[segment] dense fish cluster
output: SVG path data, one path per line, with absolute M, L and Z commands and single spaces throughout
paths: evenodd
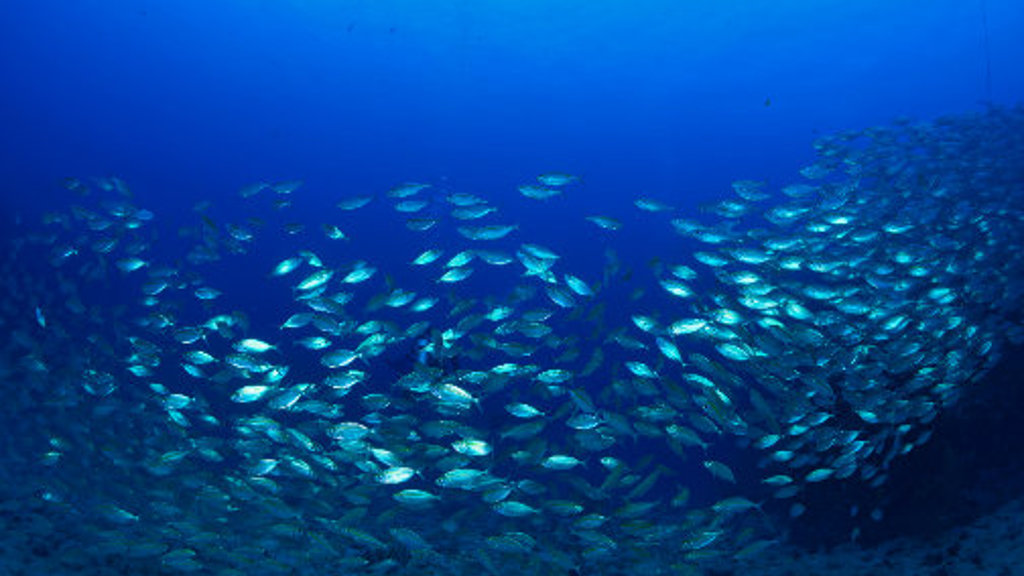
M 691 215 L 646 196 L 634 202 L 653 226 L 670 224 L 681 237 L 644 272 L 632 272 L 628 299 L 613 296 L 628 276 L 614 252 L 601 273 L 572 269 L 566 254 L 529 240 L 493 199 L 416 183 L 401 184 L 383 194 L 345 197 L 318 231 L 294 220 L 271 224 L 305 193 L 300 182 L 258 183 L 241 190 L 241 220 L 217 221 L 214 202 L 196 206 L 197 224 L 169 233 L 117 177 L 64 183 L 78 199 L 35 224 L 16 227 L 3 260 L 2 347 L 5 499 L 51 519 L 47 541 L 25 543 L 68 558 L 113 558 L 136 571 L 236 574 L 393 573 L 439 574 L 702 573 L 702 568 L 769 554 L 802 511 L 801 495 L 809 483 L 846 481 L 881 487 L 894 460 L 928 440 L 930 423 L 996 364 L 1008 344 L 1022 344 L 1021 302 L 1024 295 L 1024 110 L 993 111 L 831 135 L 815 143 L 817 160 L 777 195 L 763 182 L 737 181 L 732 196 Z M 586 186 L 576 175 L 550 173 L 518 188 L 523 202 L 552 202 Z M 399 217 L 375 239 L 355 237 L 350 223 L 383 202 Z M 579 214 L 613 241 L 626 218 Z M 401 247 L 401 260 L 358 246 L 360 241 Z

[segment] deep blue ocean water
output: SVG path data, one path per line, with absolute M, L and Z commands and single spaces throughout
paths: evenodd
M 542 172 L 556 169 L 585 176 L 588 201 L 598 211 L 617 208 L 616 200 L 643 191 L 681 205 L 715 198 L 731 180 L 743 177 L 781 181 L 810 158 L 809 144 L 817 134 L 871 126 L 904 116 L 921 119 L 980 108 L 985 101 L 1011 105 L 1020 99 L 1021 8 L 1012 2 L 739 2 L 644 2 L 604 2 L 259 2 L 183 3 L 39 2 L 3 6 L 3 166 L 9 189 L 3 200 L 19 206 L 16 191 L 37 189 L 46 181 L 69 175 L 117 174 L 169 207 L 222 194 L 259 179 L 303 178 L 310 194 L 333 196 L 347 191 L 378 190 L 403 180 L 446 180 L 459 189 L 502 193 Z
M 306 231 L 285 240 L 260 242 L 247 254 L 197 268 L 204 282 L 224 292 L 227 307 L 241 309 L 265 335 L 277 330 L 291 302 L 290 284 L 267 281 L 268 267 L 304 247 L 344 261 L 407 262 L 425 244 L 446 247 L 459 239 L 451 228 L 416 234 L 402 226 L 384 192 L 406 181 L 430 183 L 438 193 L 425 213 L 441 215 L 443 194 L 462 192 L 486 197 L 524 240 L 555 248 L 567 268 L 596 283 L 607 270 L 609 249 L 622 264 L 624 282 L 602 286 L 608 326 L 628 326 L 637 299 L 648 309 L 667 308 L 673 299 L 665 294 L 634 295 L 631 280 L 695 250 L 696 242 L 678 237 L 663 217 L 639 212 L 632 202 L 641 195 L 669 204 L 675 214 L 698 215 L 702 205 L 728 197 L 733 180 L 762 180 L 773 190 L 798 180 L 798 171 L 815 159 L 813 144 L 821 136 L 885 125 L 904 117 L 916 121 L 1018 105 L 1024 96 L 1024 5 L 1009 0 L 858 2 L 735 1 L 701 2 L 382 1 L 66 2 L 44 1 L 0 6 L 0 155 L 2 237 L 14 238 L 43 212 L 63 209 L 70 203 L 65 178 L 118 177 L 133 191 L 133 202 L 154 212 L 160 233 L 147 254 L 152 260 L 181 263 L 193 241 L 177 230 L 201 225 L 195 205 L 209 201 L 208 216 L 217 227 L 246 221 L 262 239 L 292 223 L 306 224 Z M 578 176 L 562 196 L 543 202 L 524 199 L 516 189 L 548 171 Z M 268 192 L 245 202 L 238 190 L 255 182 L 303 181 L 287 211 L 273 208 Z M 698 460 L 676 464 L 703 505 L 728 495 L 704 474 Z M 728 443 L 711 456 L 735 464 L 741 492 L 757 493 L 754 462 L 735 458 Z M 97 308 L 117 308 L 139 290 L 132 280 L 91 293 Z M 424 292 L 436 289 L 404 267 L 392 266 L 387 281 Z M 366 193 L 377 197 L 353 219 L 334 208 L 337 201 Z M 557 326 L 571 337 L 594 343 L 605 335 L 573 319 Z M 601 235 L 582 215 L 610 215 L 624 223 L 621 233 Z M 505 277 L 480 269 L 476 291 L 503 293 Z M 486 410 L 466 418 L 476 427 L 502 429 L 513 421 L 493 419 Z M 316 355 L 294 355 L 294 375 L 316 374 Z M 323 238 L 321 224 L 337 224 L 352 238 L 341 245 Z M 659 446 L 650 458 L 672 463 L 672 451 Z M 835 493 L 810 496 L 827 512 Z M 584 384 L 595 395 L 605 386 L 600 375 Z M 626 352 L 608 350 L 608 364 L 630 359 Z M 596 463 L 582 475 L 600 480 Z M 714 290 L 714 280 L 694 287 Z

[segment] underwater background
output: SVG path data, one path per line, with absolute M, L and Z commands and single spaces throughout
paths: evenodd
M 0 409 L 0 574 L 347 574 L 622 574 L 806 574 L 817 573 L 1018 574 L 1024 547 L 1019 521 L 1024 468 L 1019 452 L 1024 240 L 1024 5 L 1009 0 L 860 2 L 730 1 L 465 1 L 43 2 L 0 5 L 0 170 L 4 183 L 0 199 L 0 363 L 4 400 Z

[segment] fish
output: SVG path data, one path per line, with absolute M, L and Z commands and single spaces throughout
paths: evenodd
M 417 195 L 422 191 L 429 188 L 429 184 L 413 182 L 407 182 L 396 186 L 387 191 L 387 195 L 392 198 L 405 199 Z
M 542 174 L 537 177 L 538 182 L 545 186 L 559 187 L 574 183 L 578 183 L 581 181 L 580 177 L 570 174 L 555 172 L 548 173 Z
M 412 264 L 418 266 L 424 266 L 432 263 L 438 260 L 443 254 L 443 250 L 437 249 L 428 249 L 420 254 L 412 260 Z
M 248 403 L 257 401 L 264 397 L 271 389 L 271 387 L 266 385 L 248 385 L 240 388 L 230 397 L 234 402 L 243 403 Z
M 261 354 L 276 349 L 276 346 L 267 343 L 267 342 L 254 338 L 246 338 L 235 343 L 233 347 L 235 351 L 245 354 Z
M 360 354 L 356 351 L 347 349 L 335 349 L 328 352 L 321 357 L 321 364 L 328 368 L 334 369 L 347 367 L 355 361 L 360 358 Z
M 321 268 L 305 278 L 296 285 L 296 290 L 301 291 L 312 291 L 322 287 L 333 278 L 335 271 L 325 268 Z
M 586 216 L 586 219 L 600 228 L 611 231 L 616 231 L 622 228 L 622 223 L 617 219 L 612 217 L 599 215 Z
M 935 423 L 1024 338 L 1018 313 L 1024 266 L 1019 254 L 1024 217 L 1019 178 L 1024 112 L 995 109 L 923 122 L 908 121 L 820 136 L 813 146 L 814 161 L 781 185 L 739 179 L 703 207 L 671 206 L 647 197 L 633 200 L 641 213 L 594 216 L 582 198 L 591 182 L 557 172 L 493 197 L 450 190 L 447 183 L 406 182 L 341 201 L 329 224 L 276 214 L 308 200 L 299 180 L 255 184 L 224 200 L 231 221 L 218 222 L 212 201 L 179 228 L 138 204 L 138 195 L 117 177 L 68 181 L 75 198 L 11 229 L 11 249 L 0 252 L 6 345 L 0 359 L 11 393 L 4 400 L 14 428 L 6 447 L 29 496 L 10 504 L 74 519 L 60 536 L 83 550 L 116 550 L 132 568 L 213 573 L 259 560 L 267 571 L 298 574 L 314 563 L 353 573 L 563 573 L 592 565 L 608 573 L 708 571 L 730 561 L 741 567 L 769 551 L 817 505 L 812 493 L 843 482 L 880 490 L 906 455 L 929 441 Z M 614 232 L 629 217 L 630 234 L 656 230 L 675 241 L 617 249 L 618 233 L 574 247 L 559 235 L 535 234 L 534 223 L 513 219 L 524 203 L 556 196 L 569 221 Z M 383 218 L 394 236 L 394 253 L 356 232 L 361 208 L 381 193 L 395 203 Z M 886 512 L 872 504 L 857 528 L 868 531 Z M 328 238 L 303 231 L 320 224 Z
M 489 224 L 491 225 L 468 227 L 470 226 L 461 226 L 456 229 L 461 235 L 470 240 L 495 240 L 503 238 L 507 236 L 518 228 L 516 224 L 505 225 Z
M 530 185 L 519 186 L 519 192 L 525 197 L 537 200 L 545 200 L 562 194 L 561 188 Z
M 389 485 L 395 485 L 404 483 L 413 478 L 416 472 L 413 468 L 402 466 L 395 466 L 382 471 L 375 475 L 375 481 L 380 484 Z
M 361 195 L 343 199 L 337 202 L 336 207 L 345 211 L 350 211 L 357 210 L 369 204 L 374 198 L 372 195 Z
M 662 212 L 675 210 L 673 207 L 662 202 L 646 196 L 640 196 L 633 203 L 641 210 L 649 212 Z

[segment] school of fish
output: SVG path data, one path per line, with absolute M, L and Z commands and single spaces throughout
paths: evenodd
M 120 558 L 142 573 L 293 574 L 703 574 L 705 569 L 770 554 L 805 509 L 800 496 L 814 482 L 859 482 L 881 490 L 898 458 L 928 440 L 934 422 L 1024 338 L 1024 109 L 1017 107 L 833 134 L 815 142 L 815 161 L 778 192 L 760 181 L 737 180 L 728 196 L 694 214 L 647 196 L 634 198 L 644 226 L 671 228 L 676 245 L 653 247 L 651 266 L 627 272 L 614 249 L 604 254 L 604 270 L 573 269 L 571 255 L 523 237 L 523 227 L 503 216 L 503 202 L 526 202 L 540 210 L 593 185 L 574 174 L 549 173 L 493 198 L 410 182 L 379 193 L 334 198 L 326 223 L 268 223 L 303 201 L 303 182 L 257 183 L 195 207 L 193 224 L 170 230 L 117 178 L 66 181 L 70 204 L 9 231 L 2 264 L 3 479 L 5 497 L 55 518 L 63 552 Z M 381 203 L 389 205 L 391 227 L 373 238 L 353 237 L 351 222 Z M 575 215 L 611 246 L 634 215 Z M 402 261 L 352 247 L 399 242 Z M 230 223 L 213 215 L 222 202 L 231 205 Z M 244 294 L 228 279 L 250 273 Z

